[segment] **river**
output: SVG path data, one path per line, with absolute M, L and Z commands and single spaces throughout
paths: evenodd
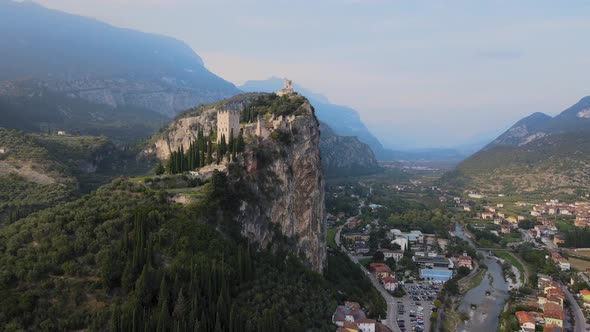
M 462 298 L 458 311 L 468 314 L 469 318 L 458 326 L 457 331 L 463 332 L 472 331 L 496 331 L 499 323 L 499 316 L 502 311 L 508 295 L 508 286 L 504 279 L 501 267 L 494 258 L 487 258 L 490 252 L 478 250 L 484 257 L 483 262 L 487 265 L 488 269 L 480 284 L 467 292 Z M 475 247 L 473 241 L 465 235 L 460 224 L 456 222 L 454 234 L 459 237 L 467 241 Z M 472 305 L 477 305 L 476 309 L 471 308 Z M 485 294 L 489 291 L 489 295 Z

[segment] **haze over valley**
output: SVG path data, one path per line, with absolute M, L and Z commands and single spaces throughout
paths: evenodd
M 275 2 L 268 1 L 110 0 L 0 0 L 0 331 L 192 331 L 207 332 L 326 331 L 349 332 L 498 331 L 589 331 L 590 325 L 590 84 L 588 77 L 590 6 L 586 1 L 452 2 L 321 1 Z

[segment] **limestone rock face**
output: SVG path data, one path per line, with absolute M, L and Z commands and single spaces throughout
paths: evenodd
M 247 143 L 246 151 L 239 157 L 235 171 L 230 173 L 230 180 L 233 186 L 243 188 L 239 210 L 233 213 L 236 222 L 241 225 L 241 233 L 253 243 L 258 244 L 260 248 L 270 248 L 274 251 L 282 249 L 298 257 L 314 271 L 321 272 L 325 266 L 326 255 L 325 196 L 323 171 L 321 166 L 320 147 L 320 132 L 318 123 L 311 105 L 306 100 L 288 120 L 286 128 L 280 130 L 282 135 L 271 135 L 265 138 L 252 138 Z M 182 113 L 146 148 L 146 152 L 151 153 L 164 160 L 181 145 L 187 149 L 191 141 L 195 139 L 199 128 L 203 128 L 205 133 L 216 126 L 216 110 L 241 110 L 260 94 L 246 94 L 233 97 L 220 102 Z M 297 95 L 291 98 L 302 98 Z
M 322 166 L 326 176 L 363 175 L 376 173 L 382 171 L 371 148 L 356 137 L 352 136 L 338 136 L 325 123 L 320 124 L 321 134 L 320 146 L 322 157 Z
M 263 247 L 272 246 L 277 237 L 277 232 L 273 232 L 273 227 L 291 243 L 291 250 L 317 272 L 321 272 L 325 266 L 326 254 L 326 234 L 324 197 L 325 193 L 319 146 L 320 132 L 310 104 L 306 103 L 299 108 L 304 111 L 305 115 L 299 115 L 290 123 L 292 136 L 289 143 L 280 142 L 270 137 L 260 143 L 259 149 L 246 153 L 244 160 L 246 175 L 243 179 L 254 196 L 243 201 L 238 221 L 243 224 L 243 233 L 246 237 L 256 239 Z
M 229 110 L 240 111 L 250 102 L 260 94 L 251 93 L 235 96 L 215 103 L 202 106 L 180 113 L 164 130 L 153 138 L 144 152 L 147 154 L 155 154 L 161 160 L 166 160 L 172 152 L 182 146 L 186 152 L 191 142 L 197 139 L 198 130 L 201 128 L 206 136 L 211 129 L 215 130 L 217 123 L 217 119 L 216 115 L 218 110 Z
M 51 90 L 64 93 L 71 97 L 84 99 L 94 103 L 108 105 L 112 107 L 133 106 L 152 110 L 171 117 L 175 116 L 180 111 L 198 105 L 210 103 L 229 97 L 237 92 L 237 89 L 208 89 L 204 87 L 195 87 L 169 77 L 160 77 L 158 78 L 137 80 L 125 78 L 93 79 L 83 79 L 77 80 L 41 82 L 43 86 Z

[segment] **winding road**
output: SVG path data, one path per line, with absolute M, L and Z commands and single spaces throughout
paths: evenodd
M 345 247 L 341 245 L 340 237 L 341 231 L 348 223 L 352 219 L 350 218 L 341 226 L 340 226 L 335 236 L 335 240 L 337 247 L 347 254 L 350 260 L 359 265 L 361 269 L 369 278 L 374 287 L 381 295 L 387 303 L 387 315 L 386 319 L 383 323 L 394 332 L 401 332 L 397 323 L 396 299 L 385 290 L 373 274 L 368 271 L 363 265 L 359 263 L 357 258 L 348 251 Z

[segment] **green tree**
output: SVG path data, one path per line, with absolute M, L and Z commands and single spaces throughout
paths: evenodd
M 161 162 L 159 160 L 154 169 L 155 174 L 158 175 L 162 175 L 165 171 L 164 167 Z

